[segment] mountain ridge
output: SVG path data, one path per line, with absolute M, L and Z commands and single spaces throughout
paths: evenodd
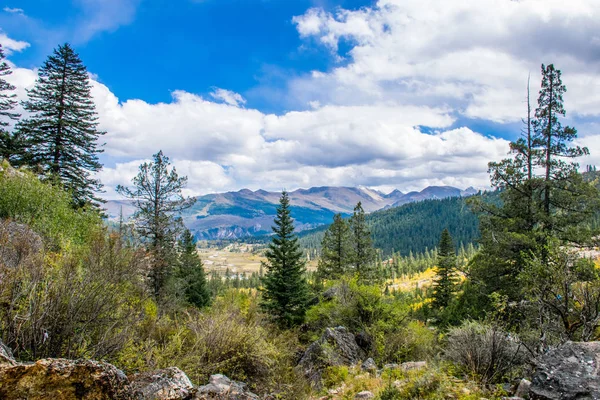
M 255 191 L 245 188 L 237 191 L 214 193 L 198 196 L 195 205 L 182 213 L 184 223 L 198 239 L 235 239 L 270 234 L 281 192 L 271 192 L 261 189 Z M 422 200 L 469 196 L 477 192 L 472 187 L 464 190 L 449 186 L 429 186 L 420 191 L 404 193 L 397 189 L 387 194 L 366 187 L 320 186 L 306 189 L 302 188 L 289 192 L 292 215 L 296 222 L 296 227 L 299 232 L 330 223 L 334 214 L 340 213 L 346 216 L 350 215 L 359 200 L 367 213 L 395 207 Z M 109 220 L 119 220 L 122 211 L 123 218 L 129 219 L 135 211 L 132 200 L 110 200 L 104 205 Z

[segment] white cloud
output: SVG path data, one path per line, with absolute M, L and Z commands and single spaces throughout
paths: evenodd
M 22 51 L 30 46 L 29 42 L 15 40 L 10 38 L 4 33 L 0 31 L 0 43 L 5 51 L 5 55 L 9 55 L 13 52 L 18 52 Z
M 4 7 L 3 10 L 4 11 L 8 13 L 22 15 L 24 15 L 24 10 L 20 8 L 18 8 Z
M 600 62 L 597 39 L 600 17 L 600 0 L 572 0 L 568 5 L 558 0 L 524 0 L 519 2 L 496 0 L 380 0 L 375 6 L 353 11 L 340 9 L 334 14 L 315 8 L 294 19 L 300 36 L 319 43 L 345 62 L 328 71 L 317 71 L 289 81 L 287 96 L 308 109 L 271 115 L 249 107 L 241 94 L 217 87 L 206 98 L 178 89 L 170 102 L 152 104 L 141 99 L 118 99 L 106 86 L 93 79 L 93 93 L 105 137 L 108 166 L 98 175 L 107 187 L 107 196 L 113 197 L 116 184 L 128 184 L 142 162 L 161 149 L 170 157 L 180 173 L 188 176 L 190 195 L 247 188 L 275 190 L 324 185 L 368 186 L 388 189 L 415 190 L 430 185 L 443 185 L 484 187 L 488 185 L 487 162 L 504 157 L 509 149 L 507 140 L 491 137 L 456 123 L 466 117 L 486 122 L 516 122 L 523 116 L 527 75 L 532 74 L 532 98 L 536 97 L 540 63 L 553 61 L 564 73 L 562 78 L 569 89 L 564 101 L 568 112 L 590 120 L 580 142 L 590 147 L 593 156 L 600 153 L 600 137 L 595 130 L 600 112 Z M 35 81 L 35 71 L 17 68 L 11 78 L 21 93 Z M 116 26 L 110 22 L 96 24 L 96 29 L 113 29 L 128 18 L 117 18 Z M 96 10 L 104 9 L 94 1 L 78 0 Z
M 232 91 L 220 88 L 215 88 L 210 95 L 215 99 L 223 102 L 226 104 L 238 107 L 243 106 L 247 101 L 239 94 Z
M 590 96 L 600 85 L 597 33 L 600 28 L 600 0 L 553 1 L 541 0 L 510 1 L 506 0 L 379 0 L 375 6 L 352 11 L 340 9 L 333 13 L 313 8 L 293 20 L 301 37 L 313 38 L 339 56 L 347 56 L 348 63 L 325 73 L 317 73 L 291 84 L 292 92 L 306 103 L 317 100 L 329 104 L 362 104 L 384 99 L 404 104 L 448 105 L 464 116 L 502 122 L 519 121 L 525 108 L 522 103 L 528 74 L 532 72 L 532 82 L 539 82 L 539 64 L 553 62 L 564 71 L 564 80 L 570 92 L 565 97 L 574 113 L 600 115 L 595 97 Z M 339 45 L 343 40 L 353 46 L 347 54 L 337 54 Z
M 83 17 L 77 24 L 73 33 L 73 41 L 78 42 L 86 42 L 97 34 L 103 32 L 113 32 L 121 26 L 129 24 L 134 18 L 139 4 L 141 0 L 74 0 L 81 8 Z

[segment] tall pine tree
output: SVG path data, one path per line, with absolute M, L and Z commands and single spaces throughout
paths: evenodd
M 370 231 L 366 223 L 365 214 L 361 202 L 354 207 L 354 212 L 349 221 L 352 238 L 352 262 L 358 275 L 360 280 L 370 282 L 377 279 L 377 274 L 375 262 L 375 250 L 373 245 Z
M 442 309 L 448 306 L 455 291 L 456 281 L 456 273 L 457 259 L 453 241 L 448 229 L 444 229 L 441 235 L 438 252 L 436 276 L 434 281 L 433 308 Z
M 180 250 L 179 257 L 179 278 L 183 283 L 183 288 L 186 301 L 190 304 L 200 308 L 210 305 L 211 298 L 207 283 L 205 274 L 201 260 L 197 252 L 196 243 L 194 237 L 189 229 L 185 229 L 180 240 L 179 245 Z
M 13 111 L 17 105 L 16 94 L 12 92 L 17 88 L 8 82 L 3 78 L 13 73 L 10 67 L 5 60 L 5 54 L 0 44 L 0 159 L 4 159 L 10 162 L 19 151 L 16 138 L 7 129 L 11 122 L 17 120 L 21 115 Z
M 342 218 L 341 214 L 335 214 L 332 225 L 330 225 L 324 235 L 321 246 L 321 256 L 318 265 L 318 274 L 321 278 L 330 279 L 335 279 L 348 272 L 352 264 L 352 248 L 350 228 L 347 221 Z
M 134 217 L 137 232 L 146 240 L 148 248 L 153 255 L 153 259 L 150 277 L 153 293 L 157 298 L 161 296 L 166 283 L 171 276 L 176 262 L 174 251 L 177 236 L 181 231 L 183 226 L 179 213 L 195 204 L 195 198 L 187 198 L 182 195 L 182 189 L 187 185 L 187 177 L 179 177 L 175 168 L 169 168 L 170 164 L 169 158 L 160 151 L 153 156 L 153 162 L 144 163 L 140 166 L 138 175 L 133 178 L 133 189 L 118 185 L 116 191 L 127 198 L 133 199 L 136 210 Z
M 95 195 L 103 185 L 92 175 L 101 170 L 102 166 L 97 155 L 103 151 L 97 139 L 106 133 L 98 130 L 97 115 L 91 93 L 91 88 L 87 71 L 80 58 L 69 44 L 58 46 L 48 58 L 39 70 L 35 87 L 28 91 L 28 100 L 23 102 L 23 106 L 31 115 L 17 125 L 16 133 L 24 142 L 24 152 L 21 162 L 33 166 L 39 167 L 43 175 L 60 183 L 72 196 L 74 207 L 80 207 L 88 203 L 97 204 L 102 201 Z
M 264 310 L 269 313 L 281 327 L 289 327 L 297 325 L 303 322 L 309 299 L 309 289 L 305 277 L 306 268 L 294 229 L 293 220 L 290 214 L 290 206 L 288 193 L 283 190 L 273 228 L 274 235 L 266 253 L 267 262 L 263 263 L 267 273 L 263 278 L 263 297 L 261 305 Z

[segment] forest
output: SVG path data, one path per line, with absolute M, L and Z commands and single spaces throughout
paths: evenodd
M 294 232 L 294 213 L 286 191 L 282 192 L 271 236 L 267 238 L 261 272 L 246 278 L 223 278 L 204 269 L 193 234 L 183 224 L 179 214 L 196 201 L 184 195 L 188 177 L 178 175 L 168 156 L 158 148 L 151 161 L 143 163 L 129 186 L 117 186 L 117 193 L 135 202 L 134 218 L 109 225 L 103 213 L 102 184 L 94 176 L 101 166 L 102 138 L 86 68 L 70 44 L 58 46 L 39 69 L 37 82 L 23 103 L 26 115 L 15 114 L 15 88 L 3 79 L 12 72 L 6 61 L 0 64 L 0 272 L 0 339 L 22 363 L 47 358 L 104 360 L 130 375 L 177 366 L 197 385 L 203 385 L 216 373 L 247 384 L 250 391 L 265 399 L 499 399 L 515 394 L 515 382 L 533 378 L 535 361 L 568 342 L 592 342 L 600 339 L 600 272 L 597 257 L 599 195 L 597 174 L 592 166 L 583 175 L 577 159 L 590 151 L 574 144 L 578 130 L 561 124 L 565 115 L 561 72 L 552 65 L 542 65 L 537 103 L 527 102 L 521 136 L 512 142 L 506 159 L 488 164 L 492 191 L 470 197 L 423 201 L 367 215 L 359 202 L 348 219 L 336 214 L 330 226 L 300 237 Z M 316 270 L 306 269 L 307 253 L 319 257 Z M 351 356 L 335 346 L 347 339 L 353 344 Z

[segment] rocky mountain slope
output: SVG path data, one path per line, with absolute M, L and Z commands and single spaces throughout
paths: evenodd
M 211 194 L 198 197 L 195 205 L 182 215 L 185 223 L 199 239 L 213 239 L 238 238 L 268 234 L 275 215 L 280 193 L 261 190 L 254 191 L 244 189 L 234 192 Z M 470 195 L 476 193 L 472 187 L 464 191 L 450 186 L 430 186 L 419 192 L 412 192 L 405 194 L 398 190 L 385 194 L 375 190 L 363 187 L 330 187 L 326 186 L 307 189 L 300 189 L 290 192 L 292 215 L 296 221 L 297 230 L 302 231 L 330 223 L 335 212 L 350 215 L 356 203 L 361 202 L 365 211 L 370 212 L 428 199 L 437 199 Z M 126 219 L 133 215 L 134 209 L 132 201 L 113 200 L 107 202 L 105 207 L 110 220 L 118 220 L 121 212 Z

